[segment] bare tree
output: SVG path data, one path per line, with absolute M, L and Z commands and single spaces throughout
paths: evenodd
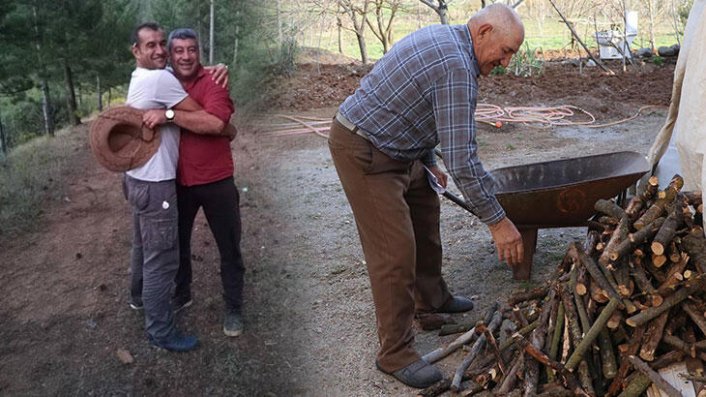
M 361 56 L 361 60 L 363 64 L 368 64 L 368 59 L 367 48 L 364 33 L 369 11 L 369 0 L 355 1 L 357 0 L 338 0 L 338 3 L 342 12 L 350 18 L 353 28 L 348 30 L 355 32 Z
M 448 14 L 448 0 L 435 0 L 437 1 L 429 0 L 418 0 L 434 10 L 439 16 L 441 24 L 449 25 Z
M 653 0 L 645 0 L 647 7 L 649 22 L 649 35 L 650 47 L 653 54 L 654 54 L 656 49 L 655 45 L 654 24 L 654 11 Z
M 373 0 L 372 2 L 374 10 L 376 24 L 374 26 L 370 19 L 366 19 L 366 21 L 371 30 L 376 37 L 383 45 L 383 53 L 387 53 L 392 43 L 392 23 L 401 4 L 401 0 Z M 389 10 L 389 17 L 385 23 L 385 9 Z

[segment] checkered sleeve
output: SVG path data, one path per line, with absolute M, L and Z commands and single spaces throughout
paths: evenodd
M 435 82 L 433 89 L 433 104 L 435 120 L 442 153 L 446 167 L 457 186 L 461 191 L 474 214 L 478 216 L 483 223 L 492 224 L 499 222 L 506 214 L 493 194 L 491 177 L 484 169 L 478 157 L 474 116 L 477 96 L 477 86 L 471 73 L 467 70 L 459 68 L 452 70 Z

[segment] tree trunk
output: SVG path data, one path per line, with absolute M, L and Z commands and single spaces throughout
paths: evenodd
M 368 61 L 367 47 L 364 35 L 365 28 L 367 19 L 368 3 L 366 2 L 361 13 L 361 19 L 359 23 L 358 22 L 354 10 L 351 10 L 352 21 L 359 47 L 361 58 L 362 63 L 367 65 Z
M 44 120 L 44 130 L 46 135 L 54 136 L 55 130 L 54 120 L 53 113 L 51 108 L 50 93 L 47 78 L 43 76 L 41 79 L 42 101 L 42 108 Z
M 360 52 L 361 56 L 361 60 L 363 64 L 367 64 L 368 62 L 367 49 L 365 39 L 362 32 L 356 32 L 356 35 Z
M 102 92 L 100 75 L 96 75 L 96 82 L 97 102 L 99 112 L 103 111 Z
M 42 108 L 44 120 L 44 130 L 45 134 L 53 136 L 54 134 L 54 119 L 51 107 L 49 84 L 48 83 L 47 73 L 42 54 L 42 50 L 40 41 L 41 37 L 36 6 L 32 8 L 34 20 L 35 42 L 35 46 L 38 64 L 40 78 L 40 82 L 42 94 Z
M 448 16 L 448 9 L 447 0 L 438 0 L 438 5 L 431 0 L 418 0 L 427 6 L 433 9 L 439 16 L 441 24 L 449 25 Z M 485 2 L 483 0 L 482 4 L 482 8 L 486 7 L 485 6 Z
M 236 12 L 235 21 L 236 19 L 235 29 L 233 49 L 233 53 L 232 64 L 235 67 L 237 64 L 238 58 L 239 44 L 240 24 L 241 26 L 240 19 L 240 10 L 238 7 L 235 12 Z
M 441 24 L 447 25 L 449 24 L 448 15 L 448 4 L 447 6 L 446 0 L 439 0 L 439 5 L 437 13 L 439 14 Z
M 650 47 L 652 51 L 653 54 L 656 53 L 655 41 L 654 30 L 654 16 L 652 0 L 647 0 L 647 4 L 649 20 L 649 27 L 650 43 Z
M 214 9 L 214 0 L 210 0 L 210 4 L 209 27 L 209 64 L 213 66 L 214 58 L 214 24 L 215 20 Z
M 4 126 L 3 126 L 1 114 L 0 115 L 0 145 L 2 149 L 2 153 L 6 156 L 8 151 L 7 146 L 7 141 Z
M 66 91 L 66 98 L 68 115 L 69 121 L 72 125 L 76 126 L 82 124 L 78 114 L 76 98 L 75 89 L 73 80 L 72 73 L 70 66 L 66 60 L 64 60 L 64 72 Z
M 337 16 L 337 38 L 338 52 L 343 55 L 342 42 L 342 22 L 340 16 Z

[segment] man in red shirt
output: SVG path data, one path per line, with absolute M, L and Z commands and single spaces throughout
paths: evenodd
M 243 330 L 242 299 L 244 268 L 240 247 L 241 225 L 239 206 L 239 194 L 233 178 L 234 166 L 230 145 L 230 139 L 226 136 L 200 136 L 182 128 L 177 171 L 177 197 L 179 216 L 180 267 L 176 277 L 176 288 L 174 298 L 175 311 L 188 306 L 192 303 L 191 294 L 192 271 L 191 264 L 191 234 L 196 213 L 202 207 L 217 244 L 221 258 L 221 277 L 224 290 L 223 296 L 225 301 L 224 332 L 227 336 L 239 336 Z M 217 117 L 227 126 L 235 109 L 227 89 L 216 84 L 200 63 L 198 36 L 192 29 L 176 29 L 169 34 L 168 45 L 173 72 L 189 95 L 209 113 Z

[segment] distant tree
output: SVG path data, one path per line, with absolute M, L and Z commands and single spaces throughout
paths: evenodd
M 448 2 L 450 1 L 444 0 L 418 0 L 434 10 L 439 16 L 441 24 L 449 24 L 448 15 Z M 483 7 L 485 6 L 483 1 Z
M 338 0 L 338 3 L 343 13 L 348 16 L 352 24 L 353 28 L 349 28 L 356 36 L 361 56 L 361 60 L 363 64 L 368 64 L 368 59 L 367 48 L 364 34 L 367 23 L 370 0 L 364 0 L 360 1 L 356 0 Z
M 393 21 L 402 3 L 402 0 L 374 0 L 372 1 L 375 18 L 375 24 L 372 23 L 370 19 L 366 19 L 367 24 L 373 33 L 383 46 L 383 53 L 387 53 L 391 46 L 392 42 L 392 31 Z M 385 20 L 387 15 L 387 22 Z

